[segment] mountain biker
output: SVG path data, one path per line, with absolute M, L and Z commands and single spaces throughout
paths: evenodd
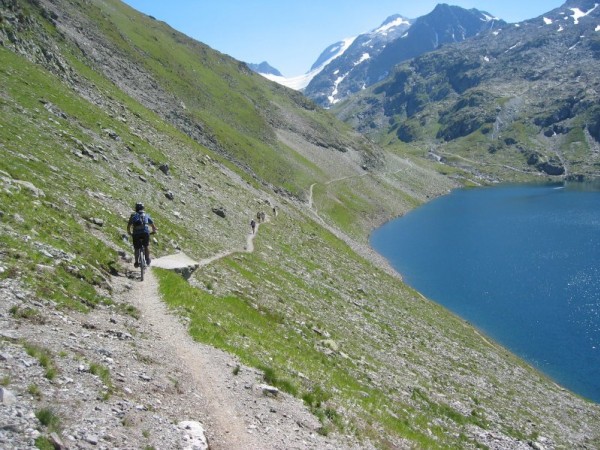
M 152 229 L 153 234 L 157 232 L 157 228 L 149 215 L 145 212 L 143 203 L 138 202 L 135 206 L 135 213 L 132 213 L 128 221 L 127 230 L 128 234 L 131 234 L 135 251 L 135 268 L 139 267 L 139 250 L 144 244 L 145 250 L 145 257 L 147 265 L 150 265 L 149 243 L 150 241 L 149 237 L 150 233 L 148 226 L 149 224 Z

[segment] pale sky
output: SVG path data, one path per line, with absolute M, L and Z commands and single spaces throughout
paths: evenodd
M 403 0 L 306 0 L 302 1 L 268 0 L 122 0 L 137 10 L 163 21 L 183 33 L 239 60 L 250 63 L 266 61 L 287 77 L 303 74 L 308 71 L 323 50 L 331 44 L 376 28 L 389 16 L 396 14 L 413 19 L 427 14 L 433 10 L 438 3 L 446 3 L 469 9 L 476 8 L 511 23 L 537 17 L 564 4 L 563 0 L 460 0 L 455 1 Z

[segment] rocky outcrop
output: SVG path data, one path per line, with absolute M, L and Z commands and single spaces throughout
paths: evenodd
M 171 255 L 165 256 L 152 260 L 152 266 L 155 267 L 171 270 L 182 275 L 186 279 L 190 278 L 195 270 L 199 268 L 199 264 L 184 253 L 178 253 Z

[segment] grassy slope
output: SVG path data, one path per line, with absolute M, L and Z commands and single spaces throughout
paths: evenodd
M 592 429 L 597 418 L 598 408 L 570 396 L 495 345 L 491 345 L 466 324 L 371 265 L 311 219 L 300 204 L 258 189 L 255 180 L 183 134 L 75 57 L 76 49 L 64 46 L 63 55 L 100 100 L 93 104 L 47 71 L 0 46 L 0 113 L 0 159 L 2 226 L 0 238 L 1 277 L 19 277 L 36 290 L 38 297 L 55 299 L 57 307 L 89 309 L 99 302 L 110 303 L 109 272 L 123 270 L 115 250 L 130 250 L 120 237 L 132 202 L 143 199 L 162 230 L 154 252 L 164 254 L 181 248 L 197 259 L 243 244 L 248 220 L 267 198 L 282 206 L 280 216 L 260 229 L 255 253 L 231 256 L 196 274 L 196 289 L 169 273 L 159 273 L 165 301 L 191 318 L 190 332 L 197 338 L 239 354 L 246 362 L 264 368 L 272 381 L 304 398 L 324 422 L 324 432 L 334 429 L 355 433 L 384 447 L 405 438 L 423 447 L 477 446 L 477 432 L 487 430 L 522 439 L 534 439 L 540 434 L 565 445 L 580 431 Z M 189 47 L 164 52 L 173 46 L 161 25 L 155 23 L 159 50 L 145 49 L 154 34 L 140 37 L 138 44 L 163 64 L 145 63 L 160 81 L 191 105 L 187 110 L 215 135 L 228 152 L 255 143 L 252 152 L 234 154 L 265 180 L 301 193 L 315 182 L 315 202 L 320 212 L 360 238 L 376 219 L 410 208 L 441 189 L 427 185 L 428 170 L 389 154 L 386 168 L 367 176 L 349 178 L 325 184 L 336 177 L 276 140 L 266 118 L 275 103 L 317 130 L 334 122 L 326 113 L 303 108 L 295 96 L 251 75 L 240 75 L 237 64 L 204 48 L 207 57 L 196 66 Z M 205 73 L 200 79 L 174 82 L 178 59 Z M 16 180 L 29 181 L 45 192 L 42 197 Z M 156 168 L 162 162 L 170 163 L 171 174 L 166 176 Z M 213 206 L 226 208 L 225 220 L 212 213 Z M 138 32 L 151 33 L 153 21 L 139 26 Z M 114 4 L 113 22 L 119 24 L 119 4 Z M 355 230 L 355 217 L 370 217 Z M 349 137 L 331 132 L 334 138 L 344 143 Z M 93 225 L 90 217 L 102 218 L 103 226 Z M 165 199 L 166 190 L 175 193 L 175 201 Z M 209 99 L 196 98 L 195 92 L 205 92 Z M 212 59 L 222 72 L 210 71 Z M 226 89 L 222 84 L 228 74 L 232 79 Z M 106 130 L 112 130 L 120 137 L 113 139 Z M 55 268 L 41 271 L 39 264 Z

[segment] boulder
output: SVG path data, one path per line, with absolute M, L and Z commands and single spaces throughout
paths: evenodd
M 182 252 L 171 255 L 169 255 L 158 258 L 152 260 L 152 266 L 169 270 L 172 270 L 182 275 L 185 279 L 189 279 L 195 270 L 199 267 L 199 263 Z
M 170 171 L 169 165 L 165 163 L 166 164 L 162 164 L 159 166 L 159 170 L 165 174 L 165 175 L 169 175 L 169 171 Z
M 226 213 L 224 208 L 222 207 L 218 207 L 220 208 L 212 208 L 212 212 L 221 217 L 224 218 L 226 217 Z
M 16 403 L 16 398 L 14 394 L 10 391 L 3 387 L 0 387 L 0 404 L 9 405 Z
M 185 440 L 184 449 L 203 450 L 207 450 L 210 448 L 208 442 L 204 429 L 201 423 L 194 421 L 182 421 L 177 425 L 184 432 L 185 436 Z

